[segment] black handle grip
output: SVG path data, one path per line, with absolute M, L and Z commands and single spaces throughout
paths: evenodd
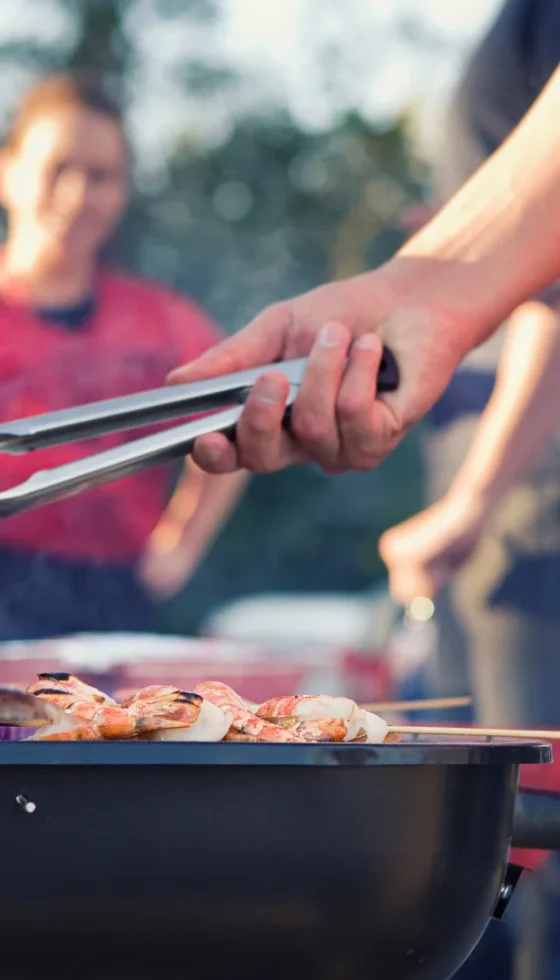
M 395 391 L 399 385 L 399 368 L 395 356 L 388 347 L 383 347 L 383 355 L 378 374 L 377 389 L 378 393 Z

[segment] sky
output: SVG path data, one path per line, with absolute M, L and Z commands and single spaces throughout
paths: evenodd
M 148 116 L 155 117 L 172 132 L 190 124 L 209 139 L 219 138 L 238 113 L 248 109 L 284 105 L 304 127 L 320 129 L 346 108 L 356 108 L 375 122 L 389 122 L 406 107 L 414 110 L 420 139 L 428 149 L 437 132 L 437 120 L 446 96 L 466 57 L 499 8 L 501 0 L 295 0 L 220 0 L 220 17 L 213 25 L 203 24 L 196 30 L 187 18 L 182 29 L 157 20 L 156 0 L 137 0 L 134 23 L 145 69 L 143 74 L 145 94 L 141 104 L 154 106 Z M 185 57 L 202 53 L 208 64 L 232 69 L 243 81 L 209 113 L 207 105 L 185 104 L 173 86 L 174 73 Z
M 166 146 L 187 129 L 210 142 L 224 137 L 237 116 L 249 110 L 285 106 L 302 126 L 321 130 L 347 109 L 357 109 L 376 123 L 389 122 L 404 109 L 413 110 L 418 140 L 428 156 L 437 137 L 439 117 L 447 95 L 467 55 L 499 8 L 501 0 L 238 0 L 219 0 L 219 18 L 214 22 L 194 20 L 188 13 L 191 0 L 174 4 L 174 16 L 162 20 L 156 0 L 134 0 L 126 28 L 137 54 L 132 121 L 135 140 L 146 161 L 156 164 Z M 29 37 L 47 44 L 72 39 L 72 24 L 56 0 L 0 0 L 0 46 Z M 218 69 L 232 69 L 239 81 L 215 100 L 186 99 L 178 81 L 184 62 L 194 58 Z M 2 75 L 0 110 L 15 98 L 27 76 L 14 65 Z

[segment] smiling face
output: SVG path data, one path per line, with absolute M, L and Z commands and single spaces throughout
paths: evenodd
M 15 146 L 5 150 L 2 180 L 2 202 L 7 211 L 10 235 L 29 236 L 37 251 L 54 262 L 93 261 L 118 224 L 127 200 L 128 164 L 124 137 L 118 122 L 98 112 L 74 105 L 51 107 L 30 121 Z

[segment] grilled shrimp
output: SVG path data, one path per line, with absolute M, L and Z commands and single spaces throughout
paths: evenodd
M 267 721 L 283 727 L 309 741 L 322 741 L 337 742 L 363 739 L 369 742 L 383 742 L 387 731 L 387 725 L 380 717 L 362 709 L 351 699 L 326 695 L 297 695 L 269 699 L 258 708 L 257 715 Z
M 27 693 L 38 694 L 40 690 L 48 687 L 54 689 L 61 695 L 66 694 L 74 699 L 90 701 L 100 704 L 106 704 L 115 706 L 117 702 L 108 695 L 98 689 L 87 684 L 73 675 L 62 672 L 38 673 L 38 681 L 27 688 Z
M 200 713 L 202 699 L 197 695 L 184 692 L 172 687 L 167 688 L 165 699 L 160 688 L 158 696 L 139 698 L 128 706 L 118 705 L 109 697 L 68 675 L 42 674 L 39 681 L 27 688 L 29 693 L 62 709 L 65 715 L 74 721 L 74 728 L 61 730 L 57 724 L 40 732 L 38 738 L 56 740 L 68 739 L 76 740 L 125 739 L 132 738 L 165 728 L 187 728 L 196 721 Z
M 202 698 L 196 694 L 188 696 L 200 700 L 200 709 L 197 719 L 187 727 L 161 727 L 145 736 L 150 740 L 177 741 L 197 741 L 212 742 L 221 741 L 226 734 L 230 723 L 229 717 L 211 702 Z M 159 685 L 152 685 L 131 693 L 129 691 L 121 704 L 132 712 L 139 711 L 145 713 L 145 708 L 157 711 L 157 707 L 165 704 L 177 694 L 177 689 L 171 686 Z
M 224 737 L 223 741 L 229 742 L 233 742 L 256 743 L 260 739 L 255 735 L 249 735 L 237 730 L 235 727 L 231 726 Z
M 231 719 L 229 723 L 234 730 L 246 736 L 252 736 L 256 741 L 265 742 L 301 743 L 306 740 L 273 724 L 269 723 L 251 712 L 241 697 L 229 686 L 217 681 L 200 682 L 194 690 L 206 700 L 210 701 Z M 234 740 L 228 736 L 228 741 Z
M 120 702 L 122 707 L 130 707 L 139 702 L 150 702 L 165 701 L 169 699 L 174 699 L 178 693 L 181 693 L 178 688 L 172 685 L 149 685 L 149 686 L 127 693 L 127 697 Z
M 264 742 L 294 743 L 354 741 L 383 742 L 387 736 L 387 725 L 381 718 L 360 708 L 353 700 L 325 695 L 304 695 L 273 698 L 258 707 L 248 704 L 228 685 L 215 681 L 199 683 L 193 692 L 185 692 L 172 685 L 151 685 L 131 693 L 120 703 L 69 673 L 39 673 L 38 680 L 24 692 L 0 687 L 0 724 L 32 727 L 38 730 L 31 738 L 52 740 L 150 739 L 155 740 Z

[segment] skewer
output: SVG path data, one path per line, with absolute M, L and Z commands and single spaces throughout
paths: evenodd
M 435 736 L 488 737 L 523 739 L 533 739 L 560 740 L 560 730 L 525 730 L 469 727 L 461 728 L 457 727 L 407 726 L 392 726 L 388 727 L 388 733 Z
M 453 698 L 445 698 L 403 701 L 387 702 L 376 702 L 359 705 L 361 708 L 376 713 L 387 711 L 409 711 L 442 710 L 472 705 L 472 698 L 468 697 L 455 697 Z

